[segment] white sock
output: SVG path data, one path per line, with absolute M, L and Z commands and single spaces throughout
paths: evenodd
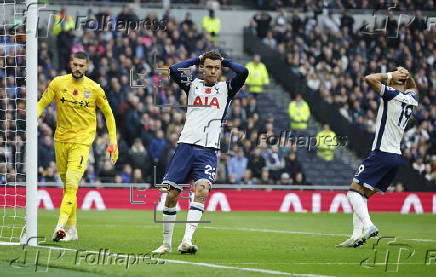
M 200 221 L 204 210 L 204 204 L 197 202 L 192 202 L 189 209 L 187 217 L 187 221 Z M 187 242 L 192 243 L 192 237 L 198 225 L 198 223 L 186 223 L 185 233 L 184 236 L 183 241 Z
M 166 222 L 169 221 L 175 221 L 176 219 L 176 207 L 170 208 L 169 208 L 165 206 L 163 212 L 163 219 L 164 223 L 163 224 L 163 244 L 167 244 L 171 246 L 172 242 L 172 237 L 175 223 L 173 222 Z
M 359 239 L 362 234 L 363 230 L 363 224 L 356 212 L 353 212 L 353 233 L 351 237 L 351 239 L 357 240 L 355 239 Z
M 347 196 L 347 197 L 353 208 L 353 210 L 357 215 L 363 223 L 363 227 L 366 229 L 373 225 L 374 225 L 371 221 L 368 210 L 367 206 L 366 201 L 362 195 L 356 192 L 352 191 L 348 191 Z

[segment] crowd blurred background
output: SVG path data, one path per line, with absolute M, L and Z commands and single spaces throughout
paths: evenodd
M 97 134 L 84 178 L 85 182 L 96 184 L 103 182 L 124 183 L 152 182 L 154 165 L 156 168 L 157 182 L 161 179 L 177 144 L 177 140 L 185 119 L 184 108 L 160 107 L 156 105 L 178 105 L 186 103 L 186 96 L 175 83 L 167 80 L 167 74 L 158 72 L 154 68 L 164 68 L 181 60 L 200 55 L 209 49 L 220 49 L 213 37 L 201 27 L 194 24 L 189 13 L 183 18 L 177 19 L 168 11 L 162 19 L 153 14 L 149 14 L 145 17 L 152 22 L 166 21 L 166 28 L 164 32 L 143 29 L 138 32 L 98 31 L 84 30 L 82 34 L 69 30 L 67 19 L 64 29 L 52 30 L 56 40 L 56 49 L 50 48 L 47 42 L 39 42 L 39 95 L 43 92 L 52 78 L 68 72 L 68 60 L 72 53 L 83 50 L 90 55 L 89 77 L 101 84 L 106 93 L 117 123 L 120 156 L 117 164 L 113 166 L 105 155 L 107 135 L 103 117 L 99 114 L 97 122 Z M 288 147 L 269 149 L 266 145 L 256 146 L 256 142 L 259 132 L 272 131 L 273 117 L 262 121 L 256 106 L 256 100 L 244 87 L 233 102 L 224 131 L 221 144 L 222 152 L 217 171 L 216 181 L 220 183 L 267 184 L 305 184 L 304 177 L 294 151 Z M 54 105 L 48 108 L 39 122 L 39 181 L 52 181 L 57 180 L 52 137 L 56 124 L 55 117 L 56 109 Z M 116 18 L 126 20 L 133 20 L 138 17 L 131 9 L 125 8 Z M 132 67 L 138 79 L 134 83 L 144 87 L 134 88 L 130 86 L 129 74 Z M 98 14 L 88 14 L 88 18 L 98 19 L 112 14 L 103 12 Z M 232 77 L 232 72 L 224 71 L 222 81 Z M 68 11 L 62 11 L 60 17 L 68 18 Z M 57 56 L 57 65 L 54 57 Z M 157 96 L 154 100 L 153 93 Z
M 90 57 L 89 77 L 99 83 L 105 91 L 117 122 L 120 158 L 114 167 L 106 156 L 107 134 L 103 115 L 97 114 L 97 136 L 92 148 L 84 181 L 96 185 L 105 182 L 126 184 L 152 182 L 154 168 L 159 183 L 174 152 L 185 118 L 185 109 L 158 105 L 182 105 L 186 103 L 186 95 L 168 76 L 167 72 L 154 70 L 203 53 L 210 49 L 218 49 L 225 55 L 216 38 L 219 32 L 214 21 L 215 15 L 209 12 L 210 27 L 195 25 L 189 12 L 182 18 L 177 18 L 168 9 L 160 19 L 153 12 L 144 16 L 152 25 L 134 32 L 114 30 L 110 28 L 74 30 L 75 22 L 67 10 L 62 10 L 55 18 L 64 20 L 50 29 L 50 39 L 40 39 L 38 49 L 38 99 L 55 76 L 68 73 L 70 55 L 78 51 L 86 51 Z M 375 120 L 379 100 L 363 81 L 363 75 L 374 72 L 387 72 L 401 64 L 413 72 L 419 91 L 420 106 L 407 131 L 402 146 L 404 155 L 427 180 L 434 181 L 436 165 L 434 128 L 436 117 L 436 74 L 435 70 L 436 44 L 435 29 L 428 31 L 422 15 L 418 10 L 412 25 L 407 28 L 401 25 L 399 35 L 395 37 L 397 23 L 394 18 L 388 21 L 386 32 L 391 38 L 385 39 L 375 36 L 363 36 L 364 27 L 356 25 L 351 15 L 345 9 L 359 7 L 375 8 L 390 4 L 385 1 L 347 0 L 338 1 L 287 0 L 265 1 L 253 1 L 260 9 L 278 11 L 273 15 L 265 11 L 257 13 L 248 24 L 262 41 L 279 52 L 292 70 L 306 78 L 308 87 L 327 101 L 335 104 L 342 115 L 359 128 L 374 132 Z M 216 179 L 216 183 L 307 185 L 295 146 L 268 147 L 258 141 L 261 134 L 273 134 L 275 124 L 273 115 L 260 114 L 256 97 L 269 82 L 267 70 L 257 56 L 247 65 L 252 73 L 258 69 L 263 78 L 250 77 L 233 102 L 222 135 L 221 150 Z M 25 121 L 24 50 L 18 43 L 24 42 L 23 36 L 0 30 L 0 41 L 6 46 L 0 49 L 0 56 L 15 56 L 0 60 L 1 67 L 0 108 L 2 131 L 0 138 L 0 182 L 24 180 L 24 153 Z M 54 160 L 53 137 L 56 125 L 56 106 L 51 104 L 39 120 L 38 135 L 38 181 L 59 181 Z M 139 16 L 130 8 L 126 7 L 118 14 L 112 14 L 109 10 L 101 9 L 95 14 L 89 11 L 87 16 L 98 21 L 135 21 Z M 401 1 L 398 8 L 402 10 L 421 8 L 434 11 L 433 1 Z M 326 13 L 322 23 L 317 19 L 325 7 L 344 10 L 339 20 Z M 299 95 L 291 104 L 307 108 L 306 125 L 311 111 Z M 130 69 L 134 71 L 134 83 L 142 87 L 132 87 L 130 81 Z M 232 73 L 224 69 L 222 80 L 232 78 Z M 238 1 L 219 1 L 218 5 L 228 5 Z M 323 132 L 331 132 L 329 126 L 325 126 Z M 208 6 L 210 1 L 198 1 Z M 25 33 L 18 28 L 16 33 Z
M 335 103 L 341 114 L 357 127 L 374 133 L 376 117 L 380 99 L 361 78 L 369 73 L 394 71 L 397 66 L 404 66 L 412 73 L 417 85 L 420 104 L 410 123 L 401 146 L 404 155 L 412 164 L 414 169 L 420 172 L 429 181 L 435 181 L 436 157 L 435 153 L 436 147 L 435 133 L 436 113 L 436 28 L 427 28 L 426 20 L 420 10 L 416 11 L 415 20 L 406 28 L 406 23 L 401 23 L 398 30 L 398 22 L 393 16 L 393 11 L 388 11 L 388 18 L 378 23 L 373 29 L 384 29 L 385 36 L 375 36 L 363 35 L 371 30 L 366 29 L 369 22 L 363 22 L 361 26 L 356 26 L 353 18 L 345 9 L 340 19 L 328 15 L 318 22 L 316 16 L 301 17 L 296 9 L 289 13 L 284 9 L 278 9 L 279 14 L 273 19 L 266 11 L 254 17 L 250 24 L 252 29 L 264 43 L 275 49 L 281 54 L 292 71 L 306 77 L 308 87 L 330 103 Z M 341 3 L 354 1 L 335 1 Z M 320 29 L 321 24 L 325 29 Z M 412 1 L 406 2 L 412 5 Z

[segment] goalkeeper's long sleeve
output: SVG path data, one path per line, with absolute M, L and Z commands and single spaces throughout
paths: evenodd
M 44 110 L 46 106 L 50 104 L 53 100 L 55 96 L 55 88 L 54 90 L 55 84 L 55 80 L 57 79 L 53 79 L 50 83 L 48 87 L 44 93 L 43 93 L 42 97 L 38 102 L 38 114 L 37 112 L 38 117 L 40 117 Z
M 106 97 L 104 90 L 100 88 L 98 94 L 96 101 L 96 104 L 100 110 L 101 110 L 105 117 L 106 121 L 106 126 L 109 134 L 109 138 L 110 144 L 117 144 L 116 128 L 116 124 L 115 119 L 113 115 L 112 110 Z

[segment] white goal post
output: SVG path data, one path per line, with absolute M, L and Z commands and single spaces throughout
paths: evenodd
M 24 244 L 37 246 L 37 123 L 37 38 L 38 9 L 36 0 L 0 0 L 0 245 L 15 245 Z
M 29 245 L 37 246 L 37 149 L 38 145 L 37 140 L 37 97 L 38 93 L 37 80 L 38 64 L 37 66 L 38 44 L 38 8 L 36 0 L 26 0 L 26 5 L 27 9 L 26 14 L 26 94 L 26 155 L 25 159 L 26 171 L 26 216 L 25 241 Z

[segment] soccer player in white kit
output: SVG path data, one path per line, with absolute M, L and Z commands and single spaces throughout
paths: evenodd
M 182 187 L 178 184 L 185 184 L 192 178 L 193 184 L 194 198 L 190 205 L 186 221 L 200 221 L 204 209 L 204 205 L 215 178 L 217 163 L 217 152 L 220 148 L 220 136 L 222 123 L 232 99 L 243 85 L 248 75 L 248 69 L 227 59 L 223 59 L 220 53 L 213 51 L 208 51 L 204 55 L 183 61 L 170 66 L 170 76 L 188 95 L 188 105 L 185 124 L 178 141 L 178 145 L 166 171 L 162 183 L 167 184 L 169 188 L 163 212 L 163 244 L 152 253 L 163 254 L 171 251 L 172 237 L 176 216 L 176 206 Z M 177 250 L 182 254 L 187 253 L 193 254 L 199 250 L 197 246 L 192 244 L 192 237 L 199 223 L 186 223 L 185 235 Z M 183 80 L 181 69 L 200 64 L 203 74 L 203 79 L 196 78 L 189 83 Z M 221 75 L 222 67 L 230 67 L 237 75 L 229 81 L 218 82 Z
M 372 222 L 369 215 L 367 204 L 367 200 L 373 195 L 378 192 L 385 192 L 395 176 L 399 166 L 402 162 L 400 146 L 406 125 L 414 110 L 418 106 L 416 85 L 413 79 L 409 76 L 409 72 L 404 67 L 398 67 L 396 72 L 370 74 L 364 78 L 365 80 L 373 90 L 381 96 L 381 100 L 376 121 L 376 131 L 371 153 L 362 163 L 359 167 L 354 177 L 348 192 L 347 197 L 353 208 L 353 233 L 351 237 L 336 247 L 358 247 L 362 245 L 370 238 L 378 235 L 378 229 Z M 386 85 L 382 84 L 383 81 Z

